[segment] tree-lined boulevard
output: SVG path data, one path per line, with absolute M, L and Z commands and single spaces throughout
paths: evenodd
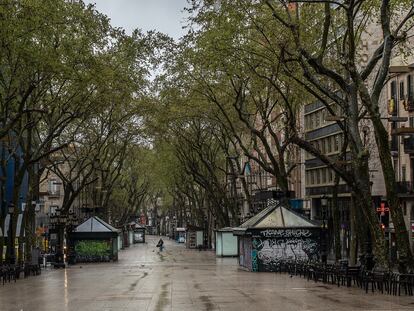
M 0 281 L 0 301 L 12 311 L 16 304 L 23 310 L 88 309 L 199 310 L 235 310 L 242 306 L 263 311 L 277 305 L 286 310 L 410 309 L 407 296 L 414 295 L 414 58 L 413 54 L 414 8 L 413 1 L 365 0 L 188 0 L 182 22 L 184 35 L 177 39 L 156 30 L 144 32 L 138 28 L 127 33 L 94 5 L 80 0 L 0 0 Z M 166 240 L 167 252 L 155 249 L 155 235 Z M 376 301 L 363 295 L 370 285 Z M 39 272 L 46 266 L 67 270 Z M 113 10 L 127 10 L 121 4 Z

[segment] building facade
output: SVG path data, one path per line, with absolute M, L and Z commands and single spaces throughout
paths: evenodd
M 388 127 L 390 135 L 390 144 L 398 190 L 405 223 L 408 231 L 411 245 L 414 250 L 414 59 L 407 60 L 397 56 L 392 62 L 390 68 L 389 79 L 385 88 L 386 99 L 387 103 L 387 113 L 391 116 L 397 117 L 408 121 L 402 122 L 398 125 L 390 123 Z M 393 234 L 392 218 L 389 225 L 390 227 L 390 235 Z M 390 240 L 394 239 L 391 235 Z

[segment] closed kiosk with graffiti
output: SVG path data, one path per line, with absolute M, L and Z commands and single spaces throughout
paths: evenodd
M 239 243 L 239 254 L 244 257 L 239 259 L 239 265 L 250 271 L 277 271 L 282 262 L 288 260 L 300 261 L 317 260 L 319 256 L 320 240 L 321 232 L 320 227 L 317 223 L 306 218 L 280 204 L 273 207 L 269 207 L 253 217 L 239 227 L 234 229 L 234 234 L 240 236 Z

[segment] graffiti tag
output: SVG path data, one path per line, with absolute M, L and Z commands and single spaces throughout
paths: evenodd
M 262 230 L 261 234 L 263 237 L 270 238 L 272 237 L 277 238 L 307 238 L 311 236 L 313 234 L 307 229 L 268 229 L 263 231 Z

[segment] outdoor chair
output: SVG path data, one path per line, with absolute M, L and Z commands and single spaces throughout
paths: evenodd
M 308 281 L 312 279 L 314 279 L 314 274 L 316 273 L 316 269 L 314 264 L 309 264 L 307 268 L 307 274 L 306 276 Z
M 389 293 L 400 296 L 401 294 L 401 289 L 403 289 L 406 296 L 407 295 L 411 296 L 413 295 L 414 283 L 414 274 L 407 274 L 393 273 L 390 279 L 390 286 Z
M 370 286 L 371 284 L 371 291 L 373 292 L 377 289 L 383 293 L 384 291 L 384 287 L 388 292 L 389 284 L 389 276 L 388 272 L 380 271 L 367 271 L 363 274 L 362 283 L 364 289 L 367 294 Z
M 23 269 L 24 271 L 24 276 L 25 278 L 31 275 L 35 276 L 41 274 L 41 268 L 39 264 L 37 264 L 26 262 Z
M 348 267 L 340 266 L 340 265 L 336 267 L 336 283 L 338 287 L 343 286 L 346 284 L 347 284 L 347 280 L 348 274 L 347 275 L 348 270 Z
M 326 265 L 325 274 L 325 282 L 327 283 L 334 284 L 336 283 L 337 275 L 337 266 L 333 264 L 329 264 L 331 265 Z
M 296 268 L 296 275 L 299 275 L 301 277 L 305 275 L 306 269 L 306 263 L 302 262 L 298 262 Z
M 9 281 L 10 283 L 9 272 L 9 267 L 5 265 L 1 265 L 3 266 L 0 266 L 0 277 L 2 281 L 3 285 L 4 285 L 6 281 Z
M 360 282 L 361 284 L 360 277 L 360 273 L 361 267 L 359 266 L 351 266 L 346 268 L 345 275 L 346 286 L 350 288 L 352 284 L 355 284 L 360 287 Z
M 12 279 L 13 280 L 16 282 L 17 278 L 17 272 L 18 270 L 15 265 L 7 265 L 4 273 L 3 284 L 7 281 L 10 283 Z

